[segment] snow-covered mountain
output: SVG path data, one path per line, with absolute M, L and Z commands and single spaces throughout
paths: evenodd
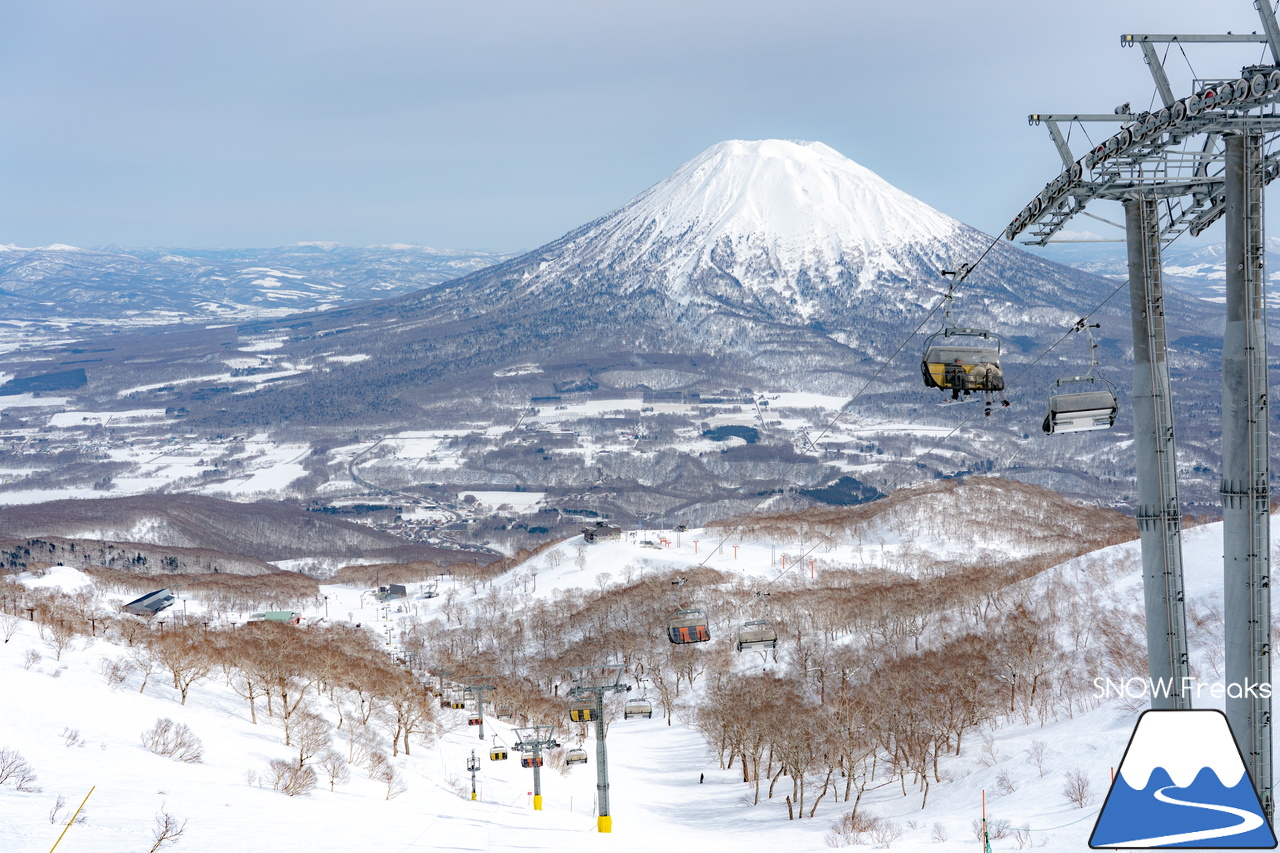
M 1120 370 L 1129 353 L 1127 304 L 1110 280 L 1043 260 L 942 214 L 823 144 L 768 140 L 717 143 L 629 202 L 533 252 L 404 296 L 218 328 L 170 330 L 75 344 L 55 353 L 14 352 L 0 366 L 18 384 L 35 375 L 85 372 L 73 404 L 96 413 L 124 405 L 180 413 L 188 429 L 210 435 L 291 430 L 306 440 L 436 426 L 514 422 L 529 405 L 640 397 L 648 404 L 715 399 L 751 403 L 755 391 L 816 393 L 846 401 L 874 375 L 879 379 L 858 399 L 856 415 L 871 421 L 955 422 L 936 407 L 940 395 L 919 380 L 923 335 L 947 324 L 938 304 L 949 283 L 942 271 L 978 264 L 958 290 L 949 324 L 989 329 L 1001 336 L 1019 422 L 1006 425 L 1007 438 L 1037 431 L 1046 390 L 1055 378 L 1084 372 L 1084 343 L 1047 354 L 1080 317 L 1098 309 L 1100 356 L 1109 369 Z M 1200 301 L 1171 299 L 1167 316 L 1171 343 L 1187 342 L 1178 365 L 1186 412 L 1211 413 L 1220 394 L 1199 376 L 1217 365 L 1211 337 L 1218 314 Z M 511 446 L 476 456 L 470 482 L 577 488 L 605 477 L 604 469 L 567 471 L 553 477 L 536 441 L 526 451 Z M 766 472 L 682 477 L 675 461 L 658 476 L 647 458 L 622 477 L 648 488 L 659 482 L 688 506 Z M 1038 453 L 1036 482 L 1073 492 L 1127 494 L 1113 483 L 1097 487 L 1094 474 Z M 976 441 L 946 473 L 1014 456 Z M 675 447 L 675 422 L 664 422 L 647 440 Z M 707 428 L 697 412 L 673 417 L 696 434 Z M 770 452 L 792 453 L 792 441 L 777 437 Z M 831 481 L 817 472 L 806 488 Z M 648 436 L 633 423 L 617 429 Z M 1191 457 L 1203 468 L 1213 453 Z
M 819 315 L 841 291 L 865 291 L 892 280 L 920 279 L 922 261 L 935 272 L 956 256 L 956 237 L 968 228 L 890 185 L 877 175 L 821 143 L 774 140 L 732 141 L 716 144 L 619 209 L 562 240 L 552 260 L 529 276 L 535 291 L 582 269 L 609 270 L 623 278 L 623 294 L 653 285 L 681 303 L 700 299 L 711 281 L 736 290 L 741 303 L 757 300 L 773 309 L 808 319 Z
M 457 298 L 478 299 L 490 307 L 536 299 L 578 304 L 605 293 L 617 300 L 643 303 L 648 317 L 665 316 L 674 321 L 707 320 L 706 314 L 778 324 L 839 328 L 862 325 L 861 311 L 912 313 L 932 305 L 947 283 L 941 272 L 979 259 L 996 241 L 902 192 L 866 168 L 819 142 L 767 141 L 727 141 L 711 147 L 620 208 L 527 255 L 455 282 L 448 290 Z M 1017 302 L 1063 302 L 1067 309 L 1098 294 L 1102 283 L 998 243 L 964 289 L 975 298 Z
M 953 323 L 998 330 L 1014 353 L 1034 353 L 1111 295 L 1114 283 L 1030 255 L 952 219 L 895 188 L 874 173 L 820 143 L 767 140 L 715 144 L 624 206 L 532 252 L 423 292 L 310 317 L 241 325 L 241 337 L 284 336 L 283 350 L 300 360 L 342 348 L 375 356 L 332 378 L 350 388 L 386 388 L 400 402 L 473 388 L 514 366 L 536 365 L 542 372 L 524 372 L 520 387 L 532 397 L 570 389 L 651 388 L 706 390 L 785 383 L 791 387 L 841 393 L 896 351 L 937 305 L 949 282 L 941 272 L 984 259 L 959 289 Z M 1109 323 L 1104 344 L 1118 360 L 1127 349 L 1128 321 Z M 912 358 L 902 358 L 886 376 L 913 383 L 918 369 Z M 930 332 L 944 323 L 940 311 L 928 322 Z M 287 382 L 263 393 L 289 394 Z M 300 393 L 289 409 L 308 406 Z M 351 396 L 336 386 L 325 394 Z M 332 417 L 332 407 L 314 415 Z

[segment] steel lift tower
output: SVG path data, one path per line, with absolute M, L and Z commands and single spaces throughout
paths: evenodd
M 1135 357 L 1133 405 L 1138 498 L 1150 676 L 1173 681 L 1169 698 L 1153 697 L 1153 707 L 1185 709 L 1191 705 L 1182 679 L 1189 677 L 1171 391 L 1167 363 L 1161 271 L 1161 247 L 1185 231 L 1197 235 L 1221 217 L 1226 224 L 1226 325 L 1223 354 L 1222 458 L 1227 715 L 1267 816 L 1274 811 L 1270 698 L 1249 687 L 1270 683 L 1269 450 L 1263 250 L 1263 190 L 1280 172 L 1280 27 L 1268 0 L 1254 0 L 1263 33 L 1212 35 L 1122 35 L 1121 45 L 1141 47 L 1163 107 L 1134 115 L 1126 103 L 1109 114 L 1032 114 L 1029 123 L 1046 125 L 1066 168 L 1009 223 L 1005 237 L 1043 246 L 1072 218 L 1096 198 L 1124 203 Z M 1177 100 L 1154 44 L 1251 43 L 1269 47 L 1272 63 L 1247 66 L 1224 77 L 1195 79 L 1191 95 Z M 1122 128 L 1079 158 L 1071 152 L 1060 125 L 1075 122 L 1117 122 Z
M 592 697 L 594 701 L 592 717 L 596 725 L 596 751 L 598 816 L 597 821 L 599 833 L 608 833 L 612 831 L 612 819 L 609 794 L 608 767 L 603 704 L 605 694 L 631 690 L 630 685 L 620 683 L 624 667 L 620 664 L 605 664 L 592 667 L 576 667 L 568 669 L 574 684 L 569 693 L 570 697 Z

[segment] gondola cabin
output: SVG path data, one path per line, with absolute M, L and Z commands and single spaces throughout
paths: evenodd
M 949 328 L 933 334 L 927 339 L 921 365 L 922 374 L 926 387 L 957 391 L 986 390 L 996 391 L 1005 389 L 1000 364 L 1001 339 L 987 330 L 973 329 Z
M 642 717 L 647 718 L 652 718 L 652 704 L 646 699 L 641 699 L 628 700 L 624 706 L 624 719 L 630 719 Z
M 571 704 L 570 711 L 570 719 L 574 722 L 589 722 L 596 719 L 595 710 L 595 703 L 592 699 L 585 701 L 578 701 Z
M 530 755 L 526 755 L 521 758 L 521 766 L 525 768 L 540 767 L 544 766 L 544 758 L 540 755 L 536 757 Z
M 566 764 L 571 765 L 582 764 L 586 764 L 588 760 L 587 752 L 583 749 L 572 749 L 567 752 L 566 757 Z
M 761 650 L 774 649 L 777 644 L 777 635 L 776 631 L 770 622 L 763 620 L 747 621 L 738 631 L 737 650 L 740 652 L 746 650 Z
M 472 714 L 468 716 L 468 726 L 478 726 L 482 725 L 482 717 L 478 714 Z
M 705 610 L 699 608 L 679 610 L 671 616 L 668 623 L 668 638 L 672 644 L 684 644 L 706 642 L 710 640 L 709 627 L 709 621 Z
M 490 750 L 489 758 L 494 761 L 507 760 L 508 756 L 508 750 L 503 747 L 495 747 Z
M 1114 425 L 1118 409 L 1117 399 L 1109 389 L 1050 395 L 1047 414 L 1041 428 L 1045 433 L 1052 434 L 1079 432 L 1108 429 Z

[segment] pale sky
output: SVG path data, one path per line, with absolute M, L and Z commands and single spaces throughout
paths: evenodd
M 1120 47 L 1121 32 L 1250 32 L 1261 28 L 1251 0 L 968 0 L 787 0 L 644 0 L 342 0 L 9 0 L 0 6 L 0 88 L 4 119 L 0 147 L 0 244 L 264 247 L 317 239 L 360 245 L 406 241 L 443 248 L 514 251 L 536 247 L 622 204 L 718 140 L 772 138 L 820 140 L 929 204 L 988 233 L 997 233 L 1062 166 L 1043 127 L 1027 127 L 1030 112 L 1106 112 L 1128 100 L 1140 111 L 1155 95 L 1140 50 Z M 1190 93 L 1192 76 L 1224 76 L 1270 56 L 1261 47 L 1191 46 L 1168 56 L 1176 93 Z

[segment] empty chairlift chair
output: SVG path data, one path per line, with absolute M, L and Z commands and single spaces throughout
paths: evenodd
M 570 707 L 570 719 L 574 722 L 589 722 L 596 719 L 595 712 L 595 704 L 594 700 L 579 700 L 572 703 Z
M 647 698 L 635 698 L 627 701 L 624 706 L 624 719 L 628 720 L 641 717 L 652 718 L 652 705 Z
M 1108 429 L 1114 425 L 1118 409 L 1114 386 L 1100 376 L 1093 375 L 1100 365 L 1096 354 L 1098 347 L 1092 331 L 1100 324 L 1087 324 L 1087 318 L 1080 318 L 1071 331 L 1087 334 L 1090 356 L 1089 369 L 1084 375 L 1057 379 L 1049 391 L 1048 408 L 1042 427 L 1043 431 L 1049 434 L 1068 433 Z
M 566 755 L 566 764 L 570 765 L 581 764 L 586 764 L 588 760 L 586 749 L 570 749 Z
M 1118 409 L 1117 399 L 1110 385 L 1103 380 L 1088 378 L 1081 380 L 1058 380 L 1055 389 L 1073 385 L 1079 386 L 1087 383 L 1091 390 L 1077 390 L 1069 392 L 1051 393 L 1048 400 L 1048 410 L 1041 429 L 1048 434 L 1068 433 L 1109 429 L 1114 425 Z
M 507 719 L 512 717 L 513 713 L 511 709 L 507 707 L 501 707 L 501 706 L 496 709 L 496 717 L 499 719 Z
M 495 761 L 502 760 L 506 760 L 508 757 L 508 750 L 504 747 L 495 746 L 490 751 L 489 755 L 490 759 Z
M 482 723 L 482 717 L 478 714 L 470 714 L 468 717 L 468 726 L 480 726 Z
M 926 386 L 952 392 L 953 399 L 972 391 L 1002 391 L 1004 387 L 1003 373 L 1000 366 L 1001 338 L 985 329 L 947 328 L 928 336 L 921 364 L 922 375 Z
M 535 766 L 540 767 L 544 766 L 544 758 L 540 755 L 535 758 L 533 755 L 524 755 L 521 759 L 521 766 L 524 768 L 531 768 Z
M 668 624 L 668 638 L 672 644 L 684 644 L 706 642 L 710 640 L 709 627 L 709 621 L 705 610 L 698 608 L 679 610 L 670 617 Z
M 764 650 L 776 648 L 777 642 L 777 634 L 772 624 L 765 620 L 747 621 L 738 631 L 737 650 L 740 652 L 746 650 Z

